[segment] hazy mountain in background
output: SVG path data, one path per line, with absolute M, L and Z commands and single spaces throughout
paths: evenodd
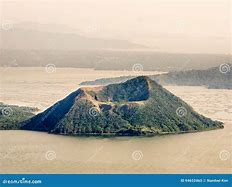
M 152 79 L 158 82 L 162 85 L 168 85 L 189 86 L 206 86 L 207 88 L 218 89 L 232 89 L 232 64 L 227 63 L 223 65 L 205 70 L 195 70 L 185 71 L 175 72 L 171 72 L 167 74 L 162 74 L 158 76 L 155 76 L 157 75 L 152 76 Z
M 167 72 L 172 71 L 177 71 L 195 69 L 201 70 L 206 69 L 217 66 L 221 64 L 228 63 L 231 57 L 232 56 L 227 55 L 199 54 L 179 54 L 163 53 L 159 53 L 152 51 L 145 51 L 117 50 L 78 50 L 74 51 L 54 50 L 1 50 L 0 55 L 0 66 L 5 66 L 9 67 L 13 66 L 28 67 L 44 67 L 48 64 L 52 63 L 57 67 L 91 68 L 98 70 L 132 70 L 138 63 L 140 68 L 140 65 L 144 71 L 150 70 L 163 71 Z
M 1 29 L 1 40 L 0 63 L 1 66 L 45 66 L 50 63 L 54 64 L 57 67 L 93 68 L 97 70 L 132 70 L 135 64 L 141 64 L 143 70 L 173 71 L 174 70 L 205 69 L 219 65 L 224 63 L 228 63 L 231 57 L 230 55 L 216 54 L 177 54 L 162 52 L 157 52 L 138 44 L 123 40 L 112 39 L 92 38 L 86 36 L 82 31 L 64 25 L 56 24 L 42 24 L 30 22 L 24 22 L 12 25 L 8 30 Z
M 61 24 L 49 23 L 44 24 L 40 23 L 32 22 L 19 22 L 21 23 L 17 23 L 13 25 L 12 24 L 12 29 L 16 29 L 31 30 L 46 32 L 59 33 L 74 33 L 78 34 L 83 35 L 85 34 L 79 29 L 73 28 L 66 25 Z
M 145 48 L 144 46 L 137 44 L 124 40 L 112 39 L 96 38 L 92 38 L 80 35 L 77 30 L 61 25 L 53 25 L 45 24 L 47 25 L 40 24 L 26 23 L 25 26 L 22 22 L 22 24 L 11 25 L 12 29 L 7 30 L 1 29 L 1 49 L 9 49 L 32 50 L 79 50 L 102 49 L 128 49 Z
M 160 84 L 163 85 L 168 85 L 189 86 L 205 86 L 209 88 L 218 89 L 232 89 L 232 64 L 227 63 L 229 64 L 224 64 L 220 66 L 211 68 L 206 70 L 191 70 L 187 71 L 171 72 L 158 75 L 154 75 L 148 76 L 153 80 L 154 80 Z M 89 81 L 83 82 L 79 85 L 105 85 L 119 83 L 124 82 L 130 79 L 134 78 L 134 76 L 123 76 L 119 77 L 111 78 L 106 78 L 98 79 L 94 81 Z
M 147 46 L 159 52 L 184 53 L 197 53 L 226 54 L 231 53 L 231 19 L 231 3 L 227 0 L 187 0 L 183 1 L 177 0 L 164 0 L 166 1 L 154 0 L 145 1 L 137 0 L 102 0 L 98 1 L 92 0 L 58 1 L 31 1 L 22 0 L 18 1 L 1 1 L 1 19 L 2 23 L 8 22 L 13 23 L 22 23 L 24 29 L 29 29 L 33 30 L 36 26 L 37 31 L 61 33 L 73 33 L 87 37 L 111 39 L 110 38 L 129 41 Z M 34 23 L 41 23 L 34 27 Z M 22 27 L 16 27 L 16 29 L 22 29 Z
M 147 77 L 141 76 L 120 84 L 114 84 L 103 87 L 80 88 L 62 100 L 58 102 L 43 112 L 28 120 L 24 124 L 21 128 L 26 130 L 45 131 L 51 133 L 76 135 L 74 134 L 93 135 L 111 134 L 118 135 L 148 135 L 200 131 L 209 129 L 224 128 L 221 122 L 211 120 L 197 113 L 186 103 Z

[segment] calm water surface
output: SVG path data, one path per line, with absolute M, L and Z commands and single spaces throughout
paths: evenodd
M 232 173 L 232 168 L 231 161 L 232 145 L 232 91 L 228 90 L 211 90 L 201 87 L 184 87 L 168 86 L 167 89 L 179 96 L 188 103 L 198 112 L 208 117 L 222 121 L 226 124 L 224 129 L 194 133 L 153 137 L 148 138 L 142 137 L 129 137 L 107 138 L 85 137 L 72 137 L 53 135 L 45 133 L 28 131 L 0 131 L 0 172 L 3 173 Z M 42 78 L 37 80 L 36 77 L 43 73 L 41 69 L 25 70 L 28 74 L 21 76 L 20 73 L 24 72 L 23 68 L 19 73 L 7 76 L 3 79 L 1 89 L 4 93 L 0 100 L 7 103 L 21 103 L 28 106 L 35 105 L 40 105 L 42 109 L 60 99 L 70 91 L 76 89 L 76 83 L 82 81 L 82 75 L 79 69 L 80 74 L 74 70 L 59 70 L 64 72 L 54 75 L 48 79 Z M 96 71 L 94 79 L 104 75 Z M 92 76 L 93 70 L 85 71 Z M 65 74 L 69 77 L 73 77 L 73 79 L 66 79 Z M 54 98 L 50 100 L 52 92 L 54 94 Z M 49 84 L 52 88 L 46 88 Z M 109 76 L 111 74 L 104 73 Z

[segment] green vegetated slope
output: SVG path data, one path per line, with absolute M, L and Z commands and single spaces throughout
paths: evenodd
M 38 110 L 35 108 L 25 107 L 21 107 L 13 105 L 8 105 L 1 103 L 0 104 L 0 130 L 13 130 L 20 129 L 21 125 L 20 122 L 24 121 L 34 116 L 34 113 Z
M 83 88 L 79 89 L 49 108 L 45 111 L 24 122 L 22 129 L 41 131 L 46 131 L 50 133 L 75 135 L 73 134 L 94 135 L 110 134 L 119 135 L 148 135 L 199 131 L 218 128 L 224 128 L 221 122 L 211 120 L 195 112 L 190 106 L 180 99 L 149 78 L 144 76 L 142 76 L 127 81 L 124 83 L 92 88 Z

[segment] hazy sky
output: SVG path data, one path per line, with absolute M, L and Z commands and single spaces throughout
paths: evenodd
M 50 23 L 63 24 L 78 29 L 82 34 L 91 36 L 113 38 L 124 39 L 143 44 L 152 47 L 156 50 L 161 51 L 175 52 L 214 53 L 227 53 L 231 52 L 230 43 L 231 45 L 231 0 L 140 0 L 51 0 L 18 0 L 14 1 L 1 1 L 1 21 L 8 20 L 14 23 L 28 21 L 43 23 Z

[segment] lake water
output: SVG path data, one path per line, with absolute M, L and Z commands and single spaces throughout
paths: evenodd
M 225 122 L 225 128 L 217 130 L 194 133 L 175 135 L 169 135 L 153 137 L 123 137 L 107 138 L 85 137 L 72 137 L 29 131 L 0 131 L 0 173 L 232 173 L 231 155 L 232 151 L 232 90 L 225 90 L 207 89 L 203 87 L 190 87 L 168 86 L 167 89 L 183 99 L 189 104 L 198 112 L 208 117 Z M 76 89 L 81 81 L 92 80 L 97 78 L 133 74 L 133 72 L 96 71 L 84 69 L 56 69 L 56 73 L 46 74 L 42 68 L 15 68 L 5 69 L 1 68 L 0 72 L 4 74 L 1 84 L 0 101 L 10 104 L 17 104 L 29 106 L 37 106 L 42 110 L 62 98 L 70 92 Z M 150 74 L 155 72 L 146 72 Z
M 78 88 L 80 83 L 84 81 L 88 81 L 93 80 L 100 78 L 116 77 L 120 76 L 133 75 L 148 75 L 155 74 L 163 72 L 146 71 L 142 72 L 124 71 L 96 71 L 92 69 L 65 68 L 54 68 L 52 73 L 51 69 L 48 71 L 44 68 L 33 67 L 29 68 L 15 68 L 11 67 L 7 68 L 0 68 L 0 73 L 1 77 L 0 84 L 0 101 L 10 104 L 24 105 L 28 106 L 37 107 L 42 110 L 50 106 L 50 105 L 63 98 L 70 93 Z

